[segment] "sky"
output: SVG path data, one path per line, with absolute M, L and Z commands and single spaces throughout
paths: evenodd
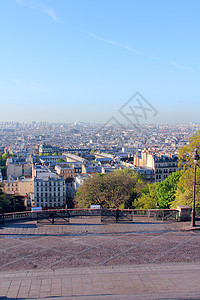
M 1 40 L 0 55 L 0 121 L 17 121 L 24 122 L 38 121 L 61 122 L 90 122 L 103 123 L 112 118 L 122 123 L 127 120 L 121 109 L 127 102 L 127 110 L 137 106 L 142 103 L 135 98 L 128 102 L 138 91 L 145 101 L 147 109 L 143 122 L 156 123 L 199 122 L 200 104 L 200 1 L 196 0 L 150 0 L 30 0 L 0 0 L 0 36 Z

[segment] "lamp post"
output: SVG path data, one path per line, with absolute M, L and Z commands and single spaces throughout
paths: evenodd
M 193 204 L 192 208 L 191 223 L 191 227 L 195 227 L 195 196 L 196 180 L 196 170 L 199 158 L 199 155 L 196 148 L 195 151 L 195 152 L 192 158 L 193 158 L 194 162 L 194 179 L 193 194 Z

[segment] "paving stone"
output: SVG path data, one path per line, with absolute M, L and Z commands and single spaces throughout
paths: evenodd
M 52 267 L 56 269 L 65 268 L 78 267 L 82 267 L 93 266 L 92 262 L 88 260 L 78 257 L 69 257 L 67 258 L 66 258 L 54 264 L 52 264 Z
M 29 257 L 34 264 L 44 267 L 49 267 L 53 264 L 54 264 L 62 259 L 65 255 L 61 253 L 51 249 L 45 249 Z
M 164 223 L 140 218 L 134 224 L 100 224 L 98 220 L 81 219 L 69 225 L 42 225 L 22 223 L 8 227 L 2 227 L 0 241 L 0 297 L 7 297 L 17 299 L 23 298 L 58 297 L 82 299 L 83 295 L 89 299 L 156 299 L 158 295 L 167 298 L 178 294 L 179 298 L 188 295 L 200 295 L 200 232 L 186 231 L 189 224 L 176 222 L 170 222 Z M 80 224 L 83 220 L 87 224 Z
M 78 243 L 72 242 L 71 243 L 70 239 L 68 245 L 65 241 L 65 243 L 62 243 L 62 239 L 61 242 L 62 244 L 52 247 L 52 250 L 56 250 L 66 254 L 75 254 L 80 252 L 88 248 L 88 246 L 86 245 L 81 244 L 77 242 Z
M 109 259 L 107 258 L 112 258 L 114 254 L 113 251 L 108 250 L 103 247 L 99 246 L 99 247 L 92 248 L 85 251 L 77 255 L 77 257 L 86 260 L 84 261 L 88 261 L 93 264 L 101 264 L 102 262 L 103 261 Z
M 21 245 L 21 243 L 18 239 L 14 240 L 16 239 L 6 238 L 4 238 L 0 240 L 0 250 L 4 250 L 9 249 L 12 247 L 19 246 L 20 243 Z
M 39 266 L 31 261 L 32 260 L 19 259 L 16 260 L 16 257 L 12 262 L 11 258 L 12 260 L 11 256 L 8 261 L 10 262 L 6 264 L 5 264 L 0 267 L 0 271 L 8 271 L 27 270 L 32 269 L 39 268 Z
M 0 251 L 0 267 L 10 262 L 11 260 L 11 262 L 16 260 L 17 256 L 15 254 L 11 254 L 7 251 Z

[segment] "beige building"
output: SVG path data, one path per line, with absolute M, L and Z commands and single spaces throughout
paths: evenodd
M 154 170 L 154 180 L 155 182 L 159 182 L 165 180 L 170 174 L 179 170 L 178 163 L 178 157 L 175 155 L 164 155 L 156 154 L 152 152 L 145 149 L 141 152 L 141 156 L 137 155 L 135 155 L 134 160 L 134 165 L 138 167 L 146 167 L 150 169 Z
M 65 179 L 70 178 L 74 178 L 75 176 L 75 170 L 73 166 L 65 165 L 56 165 L 55 167 L 55 171 L 56 171 L 58 175 Z
M 34 193 L 34 180 L 32 179 L 24 179 L 22 180 L 5 180 L 3 181 L 4 187 L 4 192 L 7 194 L 17 194 L 23 196 L 25 196 L 30 193 Z
M 30 177 L 32 173 L 32 164 L 29 162 L 10 162 L 12 161 L 8 159 L 7 162 L 7 177 L 11 176 L 15 179 L 16 179 L 22 176 L 28 176 Z

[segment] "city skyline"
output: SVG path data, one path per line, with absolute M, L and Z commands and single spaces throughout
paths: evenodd
M 200 6 L 198 1 L 189 2 L 185 1 L 170 1 L 163 3 L 156 1 L 143 1 L 139 3 L 135 1 L 103 1 L 99 2 L 85 1 L 60 1 L 56 3 L 51 0 L 47 1 L 9 0 L 1 4 L 1 24 L 2 36 L 0 84 L 1 89 L 0 98 L 2 112 L 1 121 L 11 121 L 28 122 L 35 121 L 64 122 L 68 123 L 73 122 L 106 123 L 112 116 L 123 123 L 119 116 L 119 110 L 138 90 L 144 97 L 158 112 L 155 118 L 148 116 L 146 123 L 166 123 L 199 122 L 199 46 L 200 21 L 198 14 Z

